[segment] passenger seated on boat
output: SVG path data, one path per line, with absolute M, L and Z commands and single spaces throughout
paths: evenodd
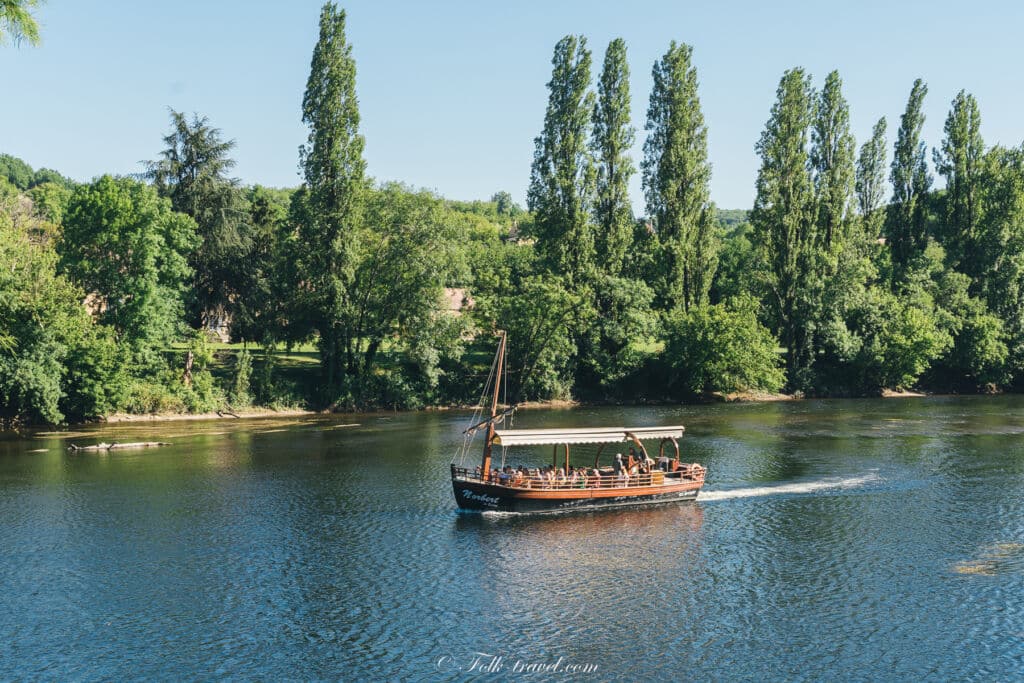
M 663 453 L 659 456 L 658 463 L 658 467 L 661 471 L 665 472 L 669 472 L 669 460 L 668 456 Z
M 480 467 L 479 465 L 475 467 L 475 476 L 477 479 L 481 479 L 482 475 L 481 465 Z
M 547 482 L 546 472 L 544 468 L 536 468 L 534 478 L 535 486 L 539 488 L 546 488 Z
M 512 485 L 517 486 L 521 486 L 524 484 L 525 478 L 523 467 L 519 466 L 514 473 Z
M 506 467 L 500 471 L 498 478 L 498 482 L 500 485 L 507 486 L 509 482 L 509 477 L 508 468 Z

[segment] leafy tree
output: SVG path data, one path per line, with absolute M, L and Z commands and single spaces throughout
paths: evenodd
M 549 96 L 542 133 L 535 139 L 535 150 L 528 193 L 528 208 L 535 214 L 534 231 L 538 239 L 537 248 L 546 266 L 553 272 L 563 274 L 569 287 L 577 287 L 588 278 L 593 267 L 594 253 L 594 233 L 590 218 L 594 186 L 594 166 L 588 145 L 591 117 L 594 107 L 594 96 L 589 90 L 591 62 L 591 53 L 586 48 L 586 38 L 569 35 L 558 42 L 554 50 L 552 78 L 548 83 Z
M 629 180 L 636 170 L 630 157 L 635 131 L 630 122 L 629 68 L 626 59 L 626 45 L 624 39 L 618 38 L 609 43 L 599 81 L 597 102 L 594 109 L 592 146 L 596 169 L 596 191 L 594 205 L 597 263 L 602 272 L 615 276 L 621 273 L 631 243 L 633 219 L 628 190 Z
M 245 200 L 250 212 L 245 222 L 251 238 L 246 240 L 247 248 L 239 258 L 242 266 L 232 287 L 238 293 L 237 300 L 231 302 L 231 333 L 233 339 L 272 344 L 287 337 L 286 329 L 289 315 L 287 286 L 289 265 L 286 247 L 289 229 L 288 212 L 292 192 L 285 190 L 276 190 L 257 185 L 247 190 Z
M 507 362 L 509 373 L 508 395 L 511 401 L 539 398 L 570 398 L 572 386 L 568 378 L 575 360 L 576 346 L 567 331 L 581 326 L 592 309 L 583 305 L 582 296 L 571 291 L 560 278 L 531 275 L 524 278 L 515 293 L 483 298 L 478 303 L 481 317 L 493 320 L 496 327 L 507 331 L 509 335 Z
M 937 171 L 946 179 L 943 241 L 952 257 L 952 263 L 974 278 L 980 277 L 983 265 L 978 259 L 977 243 L 982 211 L 981 186 L 985 148 L 980 132 L 980 112 L 975 98 L 961 90 L 953 101 L 951 109 L 945 123 L 945 137 L 939 150 L 932 150 Z
M 775 338 L 757 319 L 758 303 L 748 294 L 723 304 L 694 306 L 688 311 L 677 310 L 669 319 L 664 356 L 671 370 L 669 386 L 675 397 L 681 397 L 713 393 L 755 390 L 778 391 L 785 383 L 785 375 L 782 369 Z
M 648 356 L 643 347 L 655 341 L 657 317 L 652 311 L 653 291 L 646 283 L 638 279 L 608 275 L 601 273 L 595 279 L 591 293 L 593 297 L 592 313 L 580 311 L 582 318 L 587 324 L 579 338 L 578 348 L 580 357 L 576 369 L 576 390 L 582 397 L 605 399 L 616 395 L 619 390 L 618 384 L 646 361 Z
M 810 79 L 800 67 L 785 72 L 778 87 L 777 98 L 756 149 L 762 159 L 757 179 L 757 194 L 751 215 L 752 241 L 759 253 L 762 265 L 760 274 L 769 296 L 768 300 L 775 328 L 786 351 L 786 370 L 791 387 L 803 388 L 809 386 L 814 334 L 821 287 L 819 241 L 807 143 L 813 118 L 814 102 Z
M 16 188 L 20 190 L 27 190 L 33 183 L 35 174 L 31 166 L 19 158 L 6 154 L 0 154 L 0 178 L 4 178 Z
M 15 223 L 11 212 L 17 197 L 8 196 L 0 201 L 0 422 L 60 422 L 67 418 L 82 419 L 100 416 L 116 408 L 123 385 L 121 363 L 112 337 L 94 323 L 81 303 L 85 294 L 57 271 L 57 256 L 50 241 L 37 239 L 37 232 Z
M 649 134 L 644 144 L 643 177 L 648 212 L 654 222 L 660 246 L 660 275 L 657 289 L 659 309 L 668 310 L 678 307 L 686 308 L 706 302 L 717 262 L 718 245 L 714 208 L 710 201 L 710 166 L 707 160 L 707 131 L 699 100 L 696 68 L 692 66 L 692 46 L 673 42 L 665 55 L 655 63 L 652 74 L 654 80 L 645 127 Z
M 883 116 L 875 124 L 872 131 L 872 136 L 861 148 L 856 167 L 855 188 L 858 209 L 864 224 L 862 233 L 865 239 L 874 239 L 880 235 L 884 216 L 881 210 L 884 194 L 886 155 L 885 146 L 886 120 Z
M 346 14 L 329 1 L 321 10 L 319 38 L 314 50 L 303 103 L 303 121 L 309 128 L 307 144 L 299 150 L 306 192 L 297 198 L 303 208 L 298 235 L 302 251 L 297 261 L 303 288 L 302 297 L 305 310 L 319 337 L 322 383 L 325 401 L 335 401 L 349 377 L 357 376 L 360 371 L 358 331 L 352 329 L 354 310 L 357 305 L 355 281 L 357 267 L 362 205 L 366 194 L 364 139 L 358 132 L 360 119 L 355 89 L 356 67 L 345 34 Z M 314 250 L 303 245 L 317 245 Z
M 41 0 L 0 0 L 0 46 L 9 40 L 17 45 L 23 40 L 34 46 L 39 45 L 40 39 L 38 24 L 30 12 L 41 4 Z
M 1008 349 L 1007 365 L 1015 387 L 1019 388 L 1024 380 L 1024 146 L 1008 149 L 996 145 L 985 156 L 983 162 L 983 179 L 980 184 L 982 209 L 972 256 L 983 274 L 976 282 L 981 285 L 981 296 L 986 302 L 989 309 L 1003 321 Z
M 89 294 L 101 322 L 112 327 L 119 341 L 128 345 L 144 365 L 156 362 L 155 353 L 173 341 L 182 318 L 184 297 L 191 274 L 187 258 L 197 244 L 195 223 L 189 216 L 172 211 L 169 200 L 159 198 L 153 188 L 130 178 L 114 178 L 106 174 L 90 184 L 78 187 L 71 197 L 64 223 L 64 234 L 59 246 L 62 271 Z
M 506 191 L 499 191 L 492 196 L 491 201 L 495 203 L 495 209 L 498 215 L 506 215 L 514 218 L 523 211 L 513 200 L 510 194 Z
M 906 266 L 915 253 L 924 249 L 927 238 L 927 201 L 932 179 L 927 167 L 925 142 L 920 137 L 925 118 L 922 109 L 923 100 L 927 92 L 927 86 L 918 78 L 913 85 L 897 136 L 890 179 L 893 187 L 893 197 L 889 208 L 886 227 L 894 265 L 898 274 Z
M 152 180 L 160 195 L 169 198 L 173 209 L 192 217 L 196 223 L 201 244 L 189 258 L 194 275 L 190 316 L 193 324 L 198 326 L 227 312 L 238 297 L 234 284 L 239 281 L 246 267 L 242 257 L 251 246 L 246 224 L 247 208 L 235 180 L 226 175 L 236 163 L 229 155 L 235 144 L 233 140 L 223 140 L 219 129 L 211 127 L 207 118 L 193 114 L 191 123 L 183 113 L 171 110 L 172 131 L 162 139 L 167 147 L 162 151 L 160 160 L 146 163 L 145 177 Z
M 40 215 L 55 225 L 61 224 L 73 191 L 62 184 L 47 181 L 41 184 L 34 185 L 27 193 Z
M 427 192 L 412 192 L 399 184 L 389 184 L 369 195 L 366 210 L 367 229 L 360 244 L 361 251 L 352 286 L 354 304 L 349 322 L 354 345 L 363 353 L 359 360 L 362 374 L 370 371 L 383 344 L 392 338 L 403 339 L 412 331 L 431 327 L 438 313 L 447 272 L 453 266 L 452 249 L 459 239 L 448 229 L 443 201 Z
M 711 303 L 722 303 L 731 298 L 757 291 L 758 287 L 751 279 L 751 274 L 755 272 L 757 264 L 757 255 L 750 239 L 752 228 L 749 223 L 744 222 L 737 225 L 722 236 L 722 245 L 719 256 L 719 261 L 710 292 Z
M 841 90 L 842 83 L 837 70 L 827 75 L 824 87 L 819 96 L 811 135 L 812 143 L 810 155 L 816 197 L 819 238 L 826 253 L 834 253 L 847 242 L 849 220 L 848 211 L 854 187 L 854 140 L 849 128 L 849 109 Z

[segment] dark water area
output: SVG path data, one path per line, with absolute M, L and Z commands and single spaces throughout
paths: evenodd
M 447 471 L 469 416 L 435 413 L 217 422 L 168 422 L 0 436 L 0 679 L 518 680 L 1021 680 L 1024 667 L 1024 398 L 970 397 L 645 408 L 598 408 L 520 412 L 515 427 L 687 425 L 683 457 L 709 467 L 708 482 L 697 503 L 540 517 L 456 513 Z M 67 444 L 160 439 L 174 444 L 160 449 L 71 454 Z

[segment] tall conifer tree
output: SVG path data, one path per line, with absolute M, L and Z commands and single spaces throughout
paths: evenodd
M 897 136 L 891 173 L 893 195 L 887 218 L 887 231 L 897 275 L 905 267 L 912 256 L 925 247 L 927 240 L 926 228 L 928 194 L 932 179 L 927 167 L 925 142 L 920 137 L 925 118 L 921 108 L 928 88 L 920 78 L 913 85 Z
M 975 244 L 981 216 L 981 180 L 985 150 L 980 130 L 981 118 L 977 102 L 974 96 L 961 90 L 954 99 L 944 127 L 945 136 L 940 149 L 934 150 L 933 157 L 937 170 L 946 180 L 944 227 L 947 248 L 954 261 L 964 272 L 973 277 L 979 277 L 981 266 L 977 259 L 978 251 Z
M 761 162 L 756 184 L 757 193 L 750 219 L 753 229 L 752 238 L 761 256 L 765 284 L 770 294 L 769 303 L 774 314 L 774 325 L 786 350 L 787 375 L 793 388 L 803 388 L 808 384 L 815 321 L 812 312 L 816 306 L 820 283 L 815 283 L 818 234 L 814 200 L 814 189 L 807 146 L 814 110 L 814 95 L 810 80 L 801 67 L 786 71 L 780 82 L 768 122 L 756 146 Z
M 598 95 L 593 118 L 593 135 L 592 144 L 596 167 L 596 193 L 594 207 L 596 260 L 602 271 L 617 276 L 622 270 L 632 238 L 633 216 L 628 193 L 629 180 L 636 170 L 630 155 L 636 132 L 630 121 L 629 67 L 626 58 L 626 45 L 624 39 L 618 38 L 609 43 L 598 85 Z
M 591 119 L 594 107 L 594 95 L 589 90 L 591 75 L 591 56 L 584 37 L 569 35 L 558 42 L 554 50 L 552 77 L 548 84 L 549 98 L 542 132 L 535 140 L 535 151 L 528 194 L 529 209 L 535 213 L 535 230 L 538 240 L 537 247 L 548 268 L 564 275 L 570 286 L 578 286 L 587 280 L 593 267 L 594 253 L 594 233 L 590 218 L 594 186 L 594 166 L 589 147 Z
M 654 82 L 648 110 L 646 128 L 648 136 L 644 146 L 643 177 L 648 213 L 655 223 L 662 256 L 660 285 L 657 289 L 661 307 L 665 309 L 681 308 L 687 310 L 692 306 L 705 303 L 717 263 L 718 247 L 709 187 L 711 169 L 707 159 L 707 131 L 699 100 L 696 68 L 692 64 L 692 46 L 673 41 L 664 56 L 655 63 L 652 73 Z
M 885 190 L 886 143 L 885 136 L 887 124 L 883 116 L 878 120 L 873 128 L 872 137 L 861 147 L 857 164 L 855 186 L 858 209 L 863 221 L 865 238 L 871 239 L 879 237 L 883 215 L 879 210 L 882 206 Z
M 325 400 L 335 400 L 346 373 L 356 373 L 356 354 L 346 314 L 351 306 L 350 296 L 360 215 L 365 189 L 364 139 L 358 132 L 360 118 L 355 90 L 356 67 L 345 34 L 345 12 L 329 1 L 322 7 L 319 38 L 315 47 L 303 102 L 303 122 L 309 127 L 308 142 L 299 150 L 305 180 L 306 204 L 299 236 L 306 247 L 300 251 L 303 290 L 309 297 L 305 303 L 313 325 L 318 332 Z
M 237 180 L 227 175 L 236 163 L 230 156 L 235 144 L 234 140 L 223 140 L 220 130 L 209 125 L 209 119 L 194 114 L 191 121 L 182 113 L 171 110 L 172 131 L 162 139 L 166 146 L 159 160 L 147 162 L 144 177 L 152 180 L 159 194 L 170 199 L 174 210 L 188 215 L 196 221 L 201 242 L 199 248 L 189 256 L 194 273 L 191 299 L 187 304 L 188 318 L 194 326 L 203 325 L 232 311 L 238 298 L 238 282 L 243 279 L 241 256 L 250 248 L 250 237 L 246 225 L 248 211 Z

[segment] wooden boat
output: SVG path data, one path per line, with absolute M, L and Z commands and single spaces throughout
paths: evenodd
M 504 367 L 506 336 L 502 333 L 495 362 L 494 387 L 489 418 L 478 422 L 465 431 L 468 435 L 487 427 L 481 465 L 472 469 L 451 464 L 451 478 L 457 505 L 464 510 L 539 513 L 663 503 L 695 499 L 705 480 L 706 469 L 698 464 L 681 463 L 678 440 L 685 431 L 683 426 L 578 428 L 570 429 L 497 429 L 496 425 L 512 412 L 512 407 L 498 413 L 498 401 Z M 493 468 L 493 447 L 549 446 L 553 447 L 552 466 L 543 468 Z M 575 468 L 570 465 L 570 445 L 597 445 L 593 466 Z M 630 456 L 602 464 L 601 457 L 609 443 L 632 447 Z M 644 444 L 645 440 L 659 442 L 658 460 L 651 458 Z

